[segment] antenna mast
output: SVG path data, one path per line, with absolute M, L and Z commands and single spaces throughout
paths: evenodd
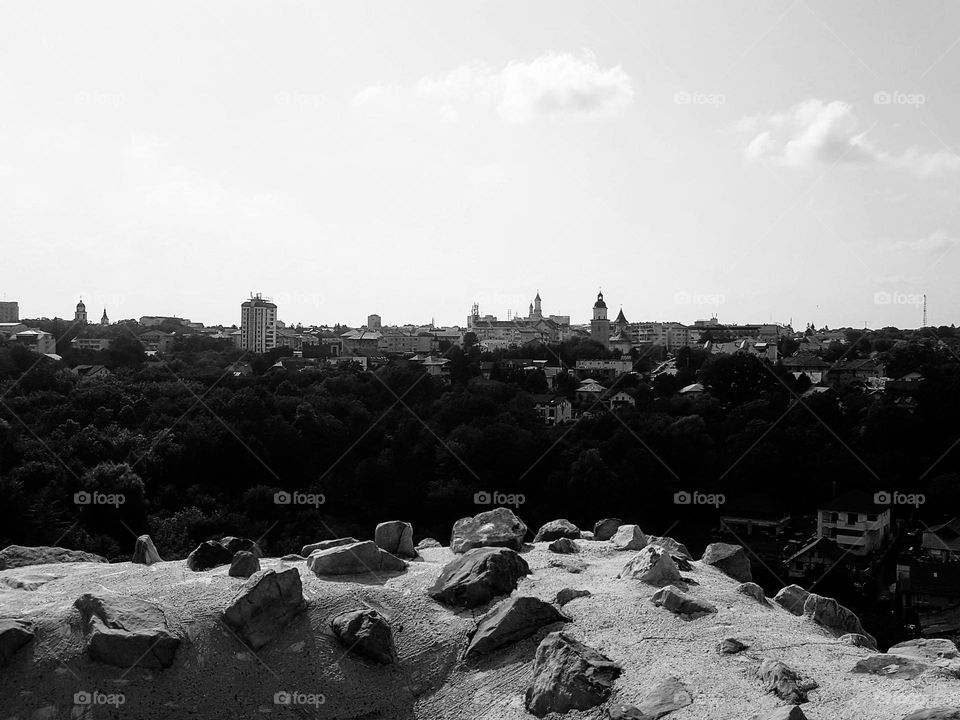
M 925 328 L 928 326 L 927 313 L 927 298 L 925 292 L 923 295 L 923 314 L 922 327 Z

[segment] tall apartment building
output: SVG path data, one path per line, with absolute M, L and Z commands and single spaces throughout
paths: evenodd
M 261 353 L 265 352 L 277 346 L 277 305 L 266 300 L 258 293 L 241 304 L 241 326 L 240 349 Z
M 12 323 L 19 322 L 19 311 L 18 302 L 14 301 L 0 301 L 0 323 Z

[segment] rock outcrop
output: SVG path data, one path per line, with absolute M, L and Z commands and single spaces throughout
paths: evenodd
M 0 552 L 0 570 L 35 565 L 60 563 L 87 562 L 106 563 L 106 559 L 98 555 L 91 553 L 58 547 L 42 546 L 31 546 L 9 545 Z
M 359 542 L 356 538 L 350 537 L 344 537 L 335 539 L 320 541 L 315 543 L 304 545 L 301 550 L 300 554 L 305 558 L 317 550 L 325 550 L 330 548 L 354 544 Z
M 135 549 L 131 561 L 132 563 L 150 565 L 157 562 L 163 562 L 150 536 L 146 534 L 139 536 L 136 540 Z
M 850 671 L 854 673 L 878 675 L 885 678 L 913 680 L 922 676 L 957 679 L 956 672 L 948 668 L 914 657 L 886 653 L 875 653 L 857 661 Z
M 614 683 L 621 673 L 621 666 L 587 645 L 573 639 L 561 632 L 551 632 L 539 645 L 534 658 L 533 679 L 525 694 L 525 705 L 529 712 L 541 718 L 550 713 L 565 713 L 571 710 L 585 710 L 601 704 L 609 698 Z
M 381 549 L 372 541 L 364 541 L 346 545 L 342 545 L 315 551 L 307 558 L 307 565 L 317 576 L 397 572 L 404 571 L 407 566 L 406 562 Z
M 499 507 L 471 517 L 462 518 L 455 523 L 452 530 L 450 548 L 455 553 L 463 553 L 475 548 L 486 547 L 505 547 L 517 551 L 521 550 L 528 528 L 509 508 Z
M 618 550 L 640 550 L 648 545 L 648 538 L 637 525 L 631 524 L 619 526 L 613 535 L 610 539 L 611 544 Z
M 767 602 L 764 590 L 757 584 L 753 582 L 745 582 L 736 587 L 736 592 L 752 598 L 758 602 L 766 606 Z
M 233 554 L 241 551 L 250 552 L 258 558 L 263 558 L 263 553 L 257 542 L 251 539 L 228 536 L 221 539 L 220 543 Z
M 420 541 L 416 546 L 416 550 L 435 548 L 442 547 L 441 543 L 435 539 L 427 537 Z
M 784 663 L 773 659 L 764 659 L 757 671 L 757 676 L 763 684 L 765 690 L 774 694 L 782 700 L 794 704 L 800 704 L 808 701 L 807 694 L 802 686 L 799 674 Z
M 12 618 L 0 618 L 0 665 L 8 663 L 19 649 L 28 643 L 35 636 L 31 623 L 25 620 Z
M 876 640 L 863 629 L 858 617 L 847 608 L 841 605 L 834 599 L 815 594 L 810 592 L 804 602 L 803 614 L 832 633 L 836 637 L 851 633 L 866 636 L 872 643 L 872 647 L 876 649 Z
M 163 610 L 154 604 L 136 598 L 113 595 L 97 595 L 86 593 L 77 598 L 73 605 L 80 611 L 83 629 L 87 636 L 87 650 L 91 659 L 125 669 L 133 667 L 156 668 L 166 668 L 173 664 L 181 640 L 169 631 Z
M 627 562 L 618 577 L 634 579 L 653 586 L 660 587 L 673 583 L 681 583 L 683 579 L 675 563 L 667 551 L 656 545 L 647 545 Z
M 677 677 L 668 677 L 659 683 L 644 699 L 638 706 L 615 703 L 611 706 L 608 713 L 611 720 L 656 720 L 670 713 L 692 704 L 693 698 L 687 687 Z
M 396 661 L 396 651 L 391 626 L 385 618 L 374 609 L 365 608 L 339 614 L 330 620 L 330 627 L 339 640 L 349 651 L 381 664 L 390 664 Z
M 580 539 L 581 533 L 578 527 L 566 519 L 558 519 L 546 523 L 539 528 L 534 538 L 534 542 L 547 542 L 556 540 L 560 538 L 568 538 L 572 540 Z
M 654 544 L 663 548 L 673 556 L 680 556 L 689 560 L 693 559 L 686 546 L 672 538 L 668 537 L 648 536 L 648 544 Z
M 202 543 L 193 551 L 187 557 L 186 564 L 189 569 L 195 571 L 204 571 L 222 565 L 231 563 L 233 558 L 233 553 L 220 543 L 215 541 L 206 541 Z
M 690 620 L 698 619 L 707 615 L 717 613 L 717 609 L 713 604 L 692 596 L 673 586 L 667 586 L 657 591 L 651 598 L 652 603 L 682 617 L 683 619 Z
M 614 535 L 619 527 L 625 523 L 620 518 L 605 518 L 595 523 L 593 531 L 594 540 L 599 541 L 603 541 L 610 540 Z
M 245 551 L 238 551 L 233 558 L 227 574 L 232 577 L 248 578 L 261 569 L 258 557 L 251 552 Z
M 375 530 L 375 536 L 374 543 L 383 550 L 395 556 L 405 558 L 416 558 L 416 551 L 413 544 L 413 529 L 411 523 L 396 520 L 378 524 Z
M 495 597 L 511 593 L 517 586 L 520 579 L 531 573 L 529 566 L 519 554 L 508 548 L 473 548 L 445 565 L 435 583 L 427 592 L 431 598 L 449 605 L 471 608 L 485 604 Z
M 724 543 L 711 543 L 706 548 L 700 560 L 701 563 L 715 567 L 739 582 L 752 582 L 752 574 L 750 560 L 743 546 Z
M 802 587 L 795 585 L 786 586 L 779 591 L 774 598 L 774 601 L 789 612 L 798 616 L 804 614 L 804 605 L 810 593 Z
M 570 622 L 570 619 L 558 611 L 556 607 L 535 597 L 520 596 L 508 598 L 491 609 L 480 621 L 465 652 L 465 657 L 488 654 L 500 648 L 535 634 L 539 629 L 557 622 Z
M 279 572 L 270 569 L 260 571 L 249 578 L 223 613 L 223 620 L 251 649 L 256 650 L 266 645 L 291 621 L 294 616 L 305 609 L 306 605 L 303 595 L 300 575 L 296 567 Z
M 559 606 L 563 606 L 575 599 L 582 597 L 588 597 L 592 595 L 591 591 L 583 589 L 562 588 L 556 595 L 555 601 Z

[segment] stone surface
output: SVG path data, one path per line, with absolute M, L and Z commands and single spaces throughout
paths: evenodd
M 793 614 L 798 616 L 803 614 L 805 602 L 810 593 L 801 587 L 795 584 L 786 586 L 779 591 L 774 598 L 774 602 Z
M 207 541 L 202 543 L 193 551 L 187 557 L 186 564 L 189 569 L 195 571 L 204 571 L 222 565 L 231 563 L 233 558 L 233 553 L 217 541 Z
M 548 546 L 548 550 L 555 553 L 562 554 L 571 554 L 580 552 L 579 546 L 571 539 L 564 537 L 553 541 Z
M 422 539 L 416 546 L 416 549 L 422 549 L 435 548 L 442 547 L 441 543 L 435 539 L 430 537 Z
M 673 586 L 667 586 L 654 593 L 650 600 L 654 605 L 661 607 L 688 620 L 696 619 L 717 612 L 717 608 L 709 602 L 696 598 L 684 592 Z
M 86 593 L 77 598 L 73 605 L 80 611 L 84 631 L 88 637 L 87 650 L 91 659 L 125 669 L 134 667 L 155 668 L 167 668 L 173 663 L 180 640 L 169 631 L 164 613 L 160 607 L 141 599 L 110 594 L 102 596 Z
M 670 554 L 658 545 L 647 545 L 629 560 L 618 577 L 634 579 L 658 587 L 684 581 L 678 569 Z
M 838 640 L 843 643 L 857 647 L 861 647 L 874 650 L 877 649 L 875 641 L 871 638 L 865 635 L 854 633 L 848 633 L 839 637 Z
M 638 708 L 644 717 L 656 720 L 674 711 L 692 704 L 693 698 L 686 686 L 677 677 L 668 677 L 659 683 L 644 699 L 640 704 Z
M 887 653 L 919 658 L 932 662 L 943 660 L 954 660 L 960 658 L 957 647 L 951 640 L 943 638 L 916 638 L 893 645 L 888 649 Z
M 526 561 L 516 552 L 508 548 L 488 547 L 469 550 L 445 565 L 435 583 L 428 591 L 428 595 L 434 599 L 449 605 L 470 608 L 485 604 L 495 597 L 511 593 L 516 587 L 521 578 L 532 573 Z
M 234 556 L 229 570 L 228 575 L 232 577 L 248 578 L 261 569 L 258 557 L 251 552 L 245 551 L 238 551 Z
M 776 708 L 768 712 L 758 715 L 753 716 L 752 720 L 807 720 L 807 717 L 801 708 L 797 705 L 790 705 Z
M 480 621 L 465 652 L 465 656 L 488 654 L 500 648 L 535 634 L 540 629 L 548 625 L 559 622 L 570 622 L 570 619 L 558 611 L 556 607 L 535 597 L 520 596 L 507 598 L 490 610 Z
M 568 520 L 564 519 L 558 519 L 547 522 L 539 528 L 534 538 L 534 542 L 547 542 L 563 538 L 568 538 L 572 540 L 580 539 L 581 534 L 579 528 Z
M 752 582 L 746 582 L 741 584 L 736 588 L 736 592 L 752 598 L 758 602 L 764 604 L 768 603 L 767 602 L 764 590 L 757 584 Z
M 609 697 L 615 681 L 621 673 L 621 667 L 594 649 L 569 637 L 561 632 L 551 632 L 538 646 L 534 659 L 532 680 L 525 694 L 525 706 L 534 716 L 543 717 L 550 712 L 559 713 L 592 708 L 606 701 Z
M 228 536 L 221 539 L 220 543 L 233 554 L 242 551 L 250 552 L 258 558 L 263 558 L 263 553 L 257 542 L 251 539 Z
M 816 594 L 810 593 L 804 602 L 803 611 L 804 615 L 829 631 L 836 637 L 850 633 L 860 634 L 868 638 L 872 643 L 872 647 L 876 648 L 876 640 L 863 629 L 858 617 L 849 609 L 841 605 L 834 599 Z
M 295 567 L 279 572 L 270 569 L 257 572 L 247 580 L 237 593 L 231 603 L 223 612 L 223 620 L 238 636 L 245 643 L 255 650 L 265 646 L 287 625 L 294 616 L 306 608 L 300 574 Z
M 333 539 L 321 541 L 303 546 L 300 554 L 306 558 L 316 550 L 325 550 L 330 548 L 354 544 L 359 542 L 356 538 L 350 537 Z
M 725 543 L 711 543 L 706 548 L 699 562 L 715 567 L 740 582 L 752 582 L 752 575 L 749 557 L 742 546 Z
M 912 713 L 904 717 L 902 720 L 960 720 L 960 707 L 940 707 L 921 710 Z
M 15 568 L 33 565 L 74 562 L 91 562 L 104 563 L 108 561 L 101 556 L 90 553 L 58 547 L 44 546 L 29 547 L 31 546 L 9 545 L 0 552 L 0 570 Z
M 684 544 L 680 543 L 674 539 L 669 537 L 648 536 L 648 544 L 656 544 L 668 551 L 673 556 L 681 556 L 692 561 L 692 556 Z
M 620 525 L 609 540 L 617 550 L 642 550 L 648 543 L 648 538 L 636 524 Z
M 861 674 L 870 674 L 895 679 L 914 680 L 922 675 L 933 677 L 956 678 L 957 674 L 948 668 L 913 657 L 892 654 L 876 653 L 857 661 L 850 672 Z
M 807 695 L 801 684 L 798 673 L 782 662 L 770 659 L 764 659 L 757 671 L 757 676 L 763 684 L 766 691 L 774 694 L 782 700 L 794 704 L 799 704 L 807 701 Z
M 749 648 L 749 646 L 734 638 L 726 638 L 717 645 L 717 652 L 720 654 L 725 654 L 729 655 L 733 654 L 737 654 Z
M 473 517 L 463 518 L 455 522 L 451 535 L 450 549 L 455 553 L 463 553 L 475 548 L 484 547 L 506 547 L 519 552 L 522 548 L 524 539 L 527 533 L 527 527 L 509 508 L 500 507 L 481 513 Z
M 416 557 L 416 551 L 413 544 L 413 529 L 411 523 L 395 520 L 378 524 L 375 530 L 375 544 L 382 549 L 398 557 L 412 558 Z
M 305 561 L 307 557 L 297 554 L 288 554 L 281 557 L 280 560 L 284 562 L 298 562 Z
M 390 625 L 382 615 L 373 609 L 366 608 L 340 614 L 331 619 L 330 626 L 341 643 L 351 652 L 358 654 L 380 664 L 390 664 L 396 661 L 396 651 Z
M 7 664 L 19 649 L 28 643 L 34 636 L 32 624 L 25 620 L 13 618 L 0 618 L 0 664 Z
M 584 597 L 588 597 L 592 595 L 591 591 L 584 589 L 579 589 L 563 588 L 557 593 L 555 602 L 559 605 L 562 606 L 577 598 Z
M 620 518 L 605 518 L 597 522 L 594 526 L 593 532 L 595 541 L 605 541 L 611 539 L 619 527 L 625 523 Z
M 323 550 L 314 551 L 307 559 L 307 567 L 319 576 L 374 573 L 404 571 L 407 567 L 406 562 L 382 550 L 372 541 L 363 541 L 351 544 L 333 547 Z
M 141 564 L 150 565 L 157 562 L 163 562 L 152 540 L 149 535 L 145 534 L 140 536 L 136 539 L 135 548 L 131 562 L 137 564 Z

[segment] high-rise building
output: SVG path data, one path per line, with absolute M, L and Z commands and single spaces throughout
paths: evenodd
M 241 310 L 241 325 L 240 348 L 252 352 L 263 353 L 276 347 L 277 315 L 277 307 L 274 303 L 264 300 L 259 293 L 242 303 Z
M 591 339 L 601 343 L 605 348 L 609 348 L 610 338 L 610 322 L 607 317 L 607 307 L 603 298 L 602 292 L 598 292 L 597 299 L 593 307 L 593 317 L 590 324 L 591 330 Z
M 81 298 L 76 306 L 75 315 L 75 323 L 82 324 L 87 324 L 87 312 L 84 304 Z
M 0 301 L 0 323 L 12 323 L 19 322 L 19 311 L 18 302 L 14 301 Z

